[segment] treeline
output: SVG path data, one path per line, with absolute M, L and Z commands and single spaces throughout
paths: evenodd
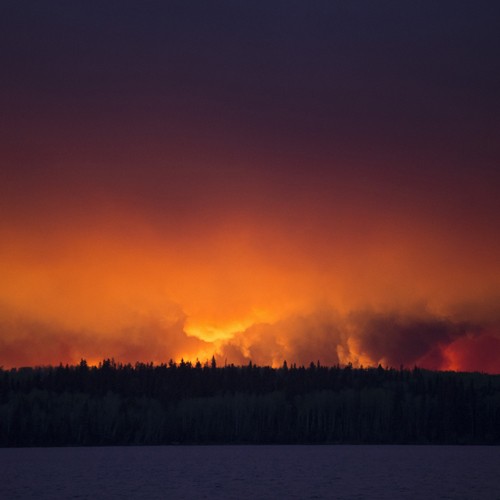
M 354 368 L 350 366 L 326 367 L 311 363 L 309 367 L 284 366 L 278 369 L 253 365 L 217 367 L 215 362 L 195 365 L 183 362 L 157 365 L 138 363 L 134 366 L 105 360 L 97 367 L 89 367 L 83 359 L 80 365 L 0 370 L 0 446 L 125 445 L 187 443 L 347 443 L 500 444 L 500 376 L 476 373 L 435 372 L 419 369 Z

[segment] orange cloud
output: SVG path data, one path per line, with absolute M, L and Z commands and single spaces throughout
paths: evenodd
M 126 361 L 210 358 L 213 353 L 221 360 L 237 363 L 281 364 L 284 359 L 303 364 L 317 359 L 326 364 L 337 363 L 407 365 L 418 363 L 437 368 L 481 366 L 481 349 L 471 359 L 461 354 L 460 338 L 479 335 L 484 326 L 499 323 L 483 304 L 494 303 L 498 293 L 499 263 L 486 251 L 477 258 L 472 254 L 482 246 L 466 240 L 455 253 L 456 241 L 451 233 L 440 235 L 418 220 L 411 228 L 396 216 L 371 220 L 365 209 L 346 204 L 347 214 L 311 218 L 317 212 L 304 204 L 302 214 L 295 208 L 269 215 L 267 219 L 237 211 L 224 217 L 208 211 L 206 223 L 187 217 L 181 226 L 161 223 L 153 217 L 104 204 L 93 209 L 90 214 L 58 219 L 42 213 L 38 222 L 17 226 L 5 221 L 1 224 L 0 273 L 1 332 L 0 363 L 6 366 L 79 361 L 80 357 L 99 359 L 109 355 Z M 485 367 L 494 368 L 485 354 Z M 491 345 L 477 341 L 475 347 Z

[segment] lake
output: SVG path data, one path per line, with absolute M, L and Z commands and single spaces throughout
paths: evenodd
M 0 498 L 235 498 L 265 498 L 400 499 L 500 499 L 500 447 L 463 446 L 354 446 L 334 445 L 260 446 L 188 446 L 0 449 L 0 463 L 2 474 L 0 485 Z

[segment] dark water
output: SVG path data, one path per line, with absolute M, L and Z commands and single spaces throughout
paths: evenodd
M 0 449 L 0 498 L 270 498 L 395 499 L 500 499 L 500 447 L 393 446 L 174 446 L 166 447 L 51 448 L 29 449 Z

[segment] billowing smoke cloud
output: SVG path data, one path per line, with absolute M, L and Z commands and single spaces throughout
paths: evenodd
M 265 365 L 279 365 L 285 360 L 291 362 L 306 363 L 320 359 L 321 363 L 333 365 L 343 361 L 339 356 L 339 346 L 343 346 L 346 342 L 340 324 L 340 317 L 332 311 L 322 311 L 317 313 L 302 316 L 296 315 L 272 324 L 268 323 L 255 324 L 244 331 L 238 333 L 229 341 L 220 345 L 219 358 L 232 362 L 241 363 L 253 362 Z
M 285 361 L 303 366 L 319 360 L 322 365 L 351 364 L 358 366 L 382 365 L 395 367 L 416 365 L 431 369 L 478 370 L 500 373 L 500 329 L 490 322 L 486 326 L 424 311 L 404 314 L 393 312 L 356 311 L 343 315 L 330 309 L 324 308 L 315 312 L 301 315 L 297 314 L 273 323 L 257 323 L 225 340 L 205 341 L 186 333 L 186 317 L 182 315 L 166 319 L 151 315 L 141 316 L 118 330 L 105 332 L 69 329 L 19 317 L 2 311 L 0 325 L 0 365 L 5 367 L 65 363 L 77 363 L 82 356 L 94 364 L 108 357 L 124 362 L 146 361 L 161 362 L 184 359 L 205 361 L 214 354 L 219 363 L 247 364 L 251 361 L 260 365 L 280 366 Z
M 500 373 L 500 336 L 498 336 L 498 328 L 495 333 L 486 333 L 476 337 L 462 337 L 445 348 L 445 354 L 449 361 L 449 369 L 468 371 L 483 371 L 491 373 Z
M 307 364 L 318 360 L 325 365 L 352 363 L 356 366 L 381 364 L 396 367 L 403 365 L 409 367 L 416 365 L 434 369 L 459 369 L 478 370 L 482 369 L 481 359 L 483 347 L 488 347 L 493 359 L 500 354 L 500 339 L 493 335 L 485 336 L 483 326 L 423 312 L 411 314 L 365 311 L 357 311 L 344 316 L 331 312 L 324 311 L 307 316 L 296 316 L 271 324 L 257 324 L 237 334 L 230 340 L 220 345 L 218 355 L 220 360 L 242 364 L 251 361 L 260 364 L 279 365 L 285 360 L 299 364 Z M 499 371 L 493 361 L 487 364 L 489 371 Z M 469 346 L 474 349 L 467 355 Z
M 412 316 L 393 313 L 376 314 L 368 312 L 352 313 L 348 320 L 350 329 L 354 329 L 354 335 L 358 340 L 364 354 L 371 360 L 392 366 L 417 364 L 423 359 L 440 365 L 444 363 L 441 350 L 455 340 L 469 334 L 476 335 L 481 332 L 481 327 L 426 314 L 422 316 Z
M 73 364 L 84 358 L 94 364 L 106 358 L 113 358 L 121 362 L 152 361 L 158 363 L 189 356 L 193 353 L 209 348 L 207 343 L 197 338 L 187 336 L 183 328 L 185 319 L 166 320 L 151 316 L 137 318 L 136 322 L 119 330 L 104 333 L 85 330 L 78 331 L 64 328 L 34 320 L 12 316 L 6 316 L 4 311 L 0 321 L 0 365 L 6 368 L 15 366 L 44 365 L 63 363 Z

